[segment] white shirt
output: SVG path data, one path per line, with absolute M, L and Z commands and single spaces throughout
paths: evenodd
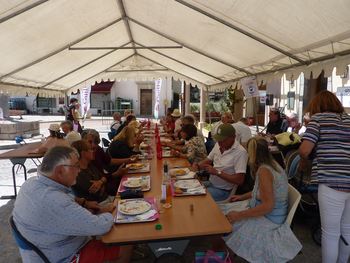
M 247 143 L 248 141 L 252 136 L 251 130 L 248 125 L 247 125 L 240 121 L 237 122 L 231 125 L 235 128 L 236 132 L 236 140 L 241 143 Z
M 231 175 L 239 173 L 246 173 L 246 169 L 248 157 L 247 151 L 244 148 L 238 141 L 236 141 L 231 148 L 227 150 L 222 153 L 220 152 L 220 148 L 218 143 L 216 143 L 213 149 L 210 153 L 207 158 L 213 162 L 213 167 L 219 171 L 221 171 Z M 210 175 L 209 181 L 211 182 L 213 186 L 217 188 L 226 190 L 230 190 L 237 186 L 215 175 Z
M 177 120 L 176 118 L 175 125 L 174 133 L 178 133 L 181 129 L 181 125 L 182 123 L 181 118 L 178 118 Z

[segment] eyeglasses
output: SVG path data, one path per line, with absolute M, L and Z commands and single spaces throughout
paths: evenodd
M 77 164 L 72 165 L 68 164 L 62 164 L 62 166 L 75 168 L 80 170 L 80 166 L 78 162 Z

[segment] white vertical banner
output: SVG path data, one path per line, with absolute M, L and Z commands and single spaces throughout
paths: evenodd
M 252 77 L 247 77 L 242 79 L 241 82 L 242 87 L 244 94 L 246 98 L 257 97 L 259 97 L 259 92 L 257 84 L 257 81 L 255 76 L 250 76 Z
M 155 103 L 154 112 L 154 116 L 157 120 L 159 117 L 160 100 L 160 94 L 161 90 L 162 80 L 160 77 L 159 79 L 155 80 Z
M 91 86 L 89 86 L 84 88 L 83 88 L 80 93 L 80 101 L 81 105 L 80 109 L 81 115 L 85 120 L 87 113 L 90 108 L 90 100 Z

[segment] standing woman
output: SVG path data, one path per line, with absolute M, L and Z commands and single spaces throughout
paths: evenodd
M 72 98 L 71 97 L 70 102 L 68 109 L 67 118 L 65 118 L 73 123 L 74 130 L 80 133 L 82 132 L 82 128 L 77 117 L 76 110 L 79 109 L 79 105 L 77 108 L 78 101 L 76 98 Z
M 322 91 L 312 99 L 308 107 L 310 113 L 311 119 L 303 136 L 303 141 L 299 149 L 299 152 L 302 159 L 300 168 L 303 169 L 303 160 L 308 159 L 312 153 L 314 156 L 312 168 L 312 182 L 319 184 L 318 191 L 318 199 L 320 210 L 322 233 L 322 262 L 348 262 L 350 251 L 350 241 L 350 119 L 349 115 L 345 113 L 341 103 L 334 94 L 328 91 Z

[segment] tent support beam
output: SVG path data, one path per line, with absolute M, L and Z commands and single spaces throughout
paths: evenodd
M 83 68 L 88 65 L 89 65 L 106 56 L 112 53 L 117 51 L 117 48 L 116 50 L 112 50 L 92 60 L 66 73 L 51 81 L 47 83 L 41 87 L 39 88 L 43 88 L 46 87 L 59 80 Z M 121 47 L 125 46 L 131 43 L 129 42 L 124 44 Z
M 40 90 L 51 91 L 63 93 L 65 91 L 63 90 L 53 89 L 45 88 L 41 89 L 40 87 L 28 86 L 22 84 L 18 84 L 9 82 L 6 82 L 0 81 L 0 84 L 9 85 L 13 85 L 21 87 L 26 88 L 32 89 L 40 91 Z
M 270 43 L 265 40 L 250 33 L 228 22 L 209 13 L 193 5 L 182 0 L 174 0 L 177 2 L 185 6 L 202 14 L 226 26 L 245 35 L 246 36 L 257 41 L 262 44 L 269 47 L 274 50 L 287 56 L 297 61 L 302 64 L 306 65 L 309 63 L 288 52 Z
M 80 38 L 73 42 L 46 55 L 21 67 L 14 70 L 0 77 L 0 81 L 4 78 L 17 73 L 29 67 L 38 63 L 67 49 L 71 46 L 76 44 L 86 39 L 103 30 L 117 23 L 123 19 L 119 18 L 95 30 Z
M 129 17 L 128 20 L 129 20 L 142 27 L 147 29 L 152 32 L 153 32 L 169 40 L 177 43 L 178 44 L 183 46 L 188 49 L 213 60 L 220 63 L 237 70 L 243 72 L 248 75 L 251 75 L 252 73 L 244 69 L 222 60 L 214 57 L 208 54 L 203 52 L 198 49 L 185 44 L 175 39 L 170 36 L 163 33 L 154 29 L 154 28 L 148 26 L 136 20 Z
M 140 47 L 138 46 L 134 46 L 132 47 L 69 47 L 69 50 L 108 50 L 115 49 L 113 50 L 128 49 L 180 49 L 184 47 L 182 46 L 144 46 Z
M 32 4 L 11 14 L 0 19 L 0 24 L 8 20 L 17 16 L 34 8 L 48 1 L 49 0 L 40 0 L 42 1 L 35 2 Z
M 105 72 L 111 68 L 125 61 L 134 56 L 134 54 L 132 54 L 118 62 L 107 68 L 106 68 L 103 70 L 91 76 L 90 76 L 87 78 L 73 85 L 69 88 L 65 90 L 66 92 L 70 89 L 90 79 L 104 72 Z
M 169 69 L 164 68 L 162 69 L 144 69 L 140 70 L 142 69 L 138 70 L 137 69 L 135 70 L 108 70 L 105 72 L 148 72 L 163 71 L 169 71 Z
M 161 64 L 160 63 L 153 60 L 147 57 L 140 54 L 137 55 L 152 62 L 163 67 L 167 68 L 167 69 L 176 73 L 189 79 L 194 80 L 194 81 L 199 83 L 203 85 L 204 86 L 205 86 L 207 85 L 202 82 L 198 80 L 194 79 L 193 78 L 188 76 L 184 74 L 169 68 Z
M 165 54 L 160 52 L 153 49 L 148 49 L 160 55 L 165 57 L 178 63 L 184 65 L 201 73 L 211 77 L 222 82 L 224 81 L 226 81 L 209 73 L 201 70 L 186 63 L 178 60 Z M 135 44 L 142 46 L 141 44 L 137 43 Z
M 136 52 L 134 41 L 133 34 L 132 34 L 128 19 L 127 18 L 127 17 L 124 4 L 123 5 L 123 0 L 117 0 L 118 7 L 120 11 L 122 20 L 123 20 L 125 26 L 129 37 L 129 41 L 131 42 L 134 49 L 134 54 L 137 54 L 137 50 Z

